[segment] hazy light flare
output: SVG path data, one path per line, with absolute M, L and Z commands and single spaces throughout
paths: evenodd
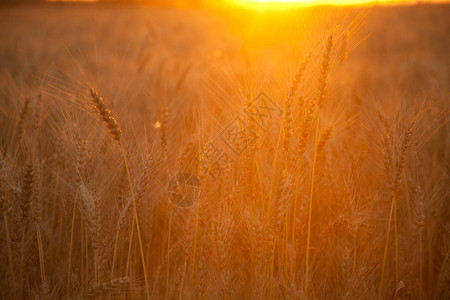
M 351 5 L 400 5 L 404 4 L 409 5 L 413 4 L 431 2 L 429 3 L 448 2 L 450 1 L 446 0 L 430 0 L 426 1 L 414 0 L 233 0 L 236 4 L 244 6 L 255 6 L 253 7 L 262 6 L 282 7 L 293 6 L 303 6 L 326 5 L 334 5 L 338 6 Z

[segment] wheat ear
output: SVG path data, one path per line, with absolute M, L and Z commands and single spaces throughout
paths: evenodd
M 31 202 L 34 195 L 35 185 L 35 167 L 33 163 L 27 163 L 23 177 L 23 183 L 21 199 L 21 220 L 22 224 L 21 239 L 20 257 L 19 278 L 19 299 L 23 299 L 23 271 L 24 267 L 25 245 L 25 237 L 29 214 Z
M 293 81 L 289 89 L 287 97 L 285 100 L 285 109 L 283 123 L 284 140 L 283 143 L 285 157 L 286 163 L 286 169 L 289 164 L 289 155 L 291 147 L 293 135 L 293 118 L 294 100 L 300 83 L 310 59 L 310 56 L 307 56 L 302 63 L 294 77 Z
M 41 280 L 42 286 L 44 291 L 47 284 L 45 273 L 44 253 L 40 225 L 42 209 L 41 207 L 42 203 L 40 192 L 40 186 L 42 181 L 41 174 L 41 167 L 37 162 L 36 165 L 37 190 L 36 195 L 33 199 L 34 213 L 34 219 L 36 231 L 36 236 L 38 247 L 39 257 L 39 261 Z
M 19 139 L 20 139 L 23 133 L 25 126 L 25 121 L 29 113 L 30 107 L 29 109 L 30 104 L 30 100 L 27 98 L 25 98 L 19 117 L 19 119 L 17 125 L 17 132 Z

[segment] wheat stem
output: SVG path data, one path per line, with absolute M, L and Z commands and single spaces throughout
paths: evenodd
M 397 206 L 395 202 L 394 207 L 394 222 L 395 246 L 395 282 L 396 284 L 399 282 L 398 277 L 398 240 L 397 221 Z
M 388 226 L 386 236 L 384 254 L 383 258 L 381 274 L 379 286 L 378 299 L 381 300 L 382 298 L 382 291 L 384 274 L 385 270 L 385 266 L 388 252 L 388 248 L 390 232 L 392 220 L 392 217 L 396 201 L 396 195 L 395 191 L 392 195 L 392 201 L 389 215 Z
M 128 162 L 125 151 L 121 142 L 119 144 L 121 148 L 127 174 L 130 190 L 131 195 L 133 203 L 133 208 L 134 212 L 137 231 L 141 257 L 142 264 L 144 275 L 145 284 L 146 292 L 147 299 L 150 299 L 150 295 L 149 290 L 147 272 L 146 267 L 143 247 L 141 235 L 140 230 L 139 221 L 137 211 L 137 207 L 131 180 L 130 172 L 129 171 Z
M 282 135 L 282 131 L 283 127 L 281 125 L 278 136 L 278 139 L 274 156 L 273 162 L 273 166 L 270 184 L 269 194 L 268 207 L 268 214 L 266 215 L 270 215 L 271 203 L 272 196 L 276 170 L 278 154 L 280 144 Z
M 117 250 L 118 242 L 120 232 L 121 231 L 117 230 L 115 239 L 114 243 L 113 256 L 112 260 L 111 275 L 111 280 L 113 279 L 115 264 L 117 254 Z
M 278 239 L 277 236 L 275 236 L 273 244 L 273 246 L 271 254 L 272 254 L 271 256 L 270 275 L 270 295 L 269 299 L 273 299 L 274 289 L 274 277 L 275 259 L 275 254 L 276 244 L 278 243 Z
M 55 191 L 54 189 L 52 204 L 51 216 L 50 223 L 50 237 L 53 238 L 53 233 L 55 220 L 56 214 L 56 206 L 57 194 L 59 183 L 59 169 L 56 178 Z M 53 247 L 50 247 L 50 250 L 49 257 L 53 257 Z
M 422 299 L 423 277 L 422 272 L 423 267 L 422 258 L 422 233 L 420 233 L 419 236 L 419 299 Z
M 169 291 L 170 271 L 170 248 L 171 232 L 172 212 L 172 206 L 169 202 L 169 217 L 168 232 L 167 251 L 167 268 L 166 287 L 166 296 L 165 298 L 169 299 L 170 297 Z
M 85 264 L 86 264 L 85 266 L 86 275 L 85 277 L 87 282 L 89 279 L 89 254 L 88 256 L 89 251 L 89 247 L 88 238 L 89 238 L 88 233 L 88 229 L 86 225 L 85 228 L 85 248 L 85 254 L 86 252 L 85 260 L 86 258 Z
M 74 230 L 75 220 L 76 209 L 78 194 L 78 190 L 77 188 L 73 205 L 72 213 L 71 226 L 70 243 L 69 248 L 68 267 L 68 273 L 66 289 L 68 295 L 70 292 L 71 270 L 72 257 L 73 245 Z
M 284 236 L 285 241 L 284 245 L 285 249 L 284 254 L 284 268 L 285 278 L 288 279 L 288 253 L 288 236 L 289 238 L 288 229 L 288 224 L 289 216 L 287 212 L 285 216 Z
M 131 230 L 129 242 L 128 249 L 127 261 L 126 268 L 126 276 L 128 276 L 130 275 L 129 270 L 131 258 L 132 245 L 134 233 L 135 221 L 135 219 L 133 215 L 133 220 Z
M 302 155 L 298 164 L 298 168 L 297 175 L 295 181 L 295 188 L 294 205 L 294 209 L 292 221 L 292 235 L 291 239 L 292 243 L 292 249 L 291 270 L 291 280 L 294 280 L 295 272 L 294 273 L 295 255 L 295 230 L 297 222 L 296 221 L 297 212 L 298 194 L 300 183 L 300 172 L 302 164 L 303 159 Z
M 300 178 L 302 160 L 303 156 L 301 156 L 299 161 L 297 174 L 296 175 L 295 194 L 294 199 L 293 214 L 292 235 L 291 239 L 292 243 L 292 248 L 291 269 L 291 279 L 293 282 L 295 274 L 294 270 L 295 258 L 295 239 L 296 223 L 297 207 L 299 190 Z
M 21 236 L 21 243 L 20 258 L 19 277 L 19 299 L 23 299 L 23 272 L 24 256 L 25 248 L 24 250 L 25 238 L 25 224 L 22 225 Z
M 11 242 L 8 225 L 8 217 L 5 211 L 3 214 L 4 222 L 4 224 L 6 239 L 8 255 L 9 268 L 10 274 L 10 282 L 11 286 L 12 298 L 15 298 L 16 292 L 15 282 L 15 278 L 13 262 L 12 251 Z
M 194 242 L 193 249 L 191 266 L 190 283 L 190 294 L 192 298 L 193 288 L 194 273 L 195 267 L 195 261 L 196 249 L 197 241 L 198 229 L 199 217 L 199 213 L 200 199 L 197 200 L 196 211 L 195 229 L 194 238 Z
M 58 225 L 59 223 L 58 234 L 57 233 L 58 238 L 56 251 L 56 255 L 60 255 L 59 254 L 62 244 L 62 231 L 65 224 L 65 222 L 64 213 L 61 213 L 59 218 Z
M 84 260 L 84 256 L 85 254 L 84 249 L 85 251 L 84 242 L 85 242 L 84 237 L 84 226 L 83 221 L 84 220 L 80 219 L 80 256 L 81 274 L 81 285 L 84 292 L 85 281 L 85 277 L 84 267 L 85 269 Z
M 187 261 L 187 256 L 184 261 L 184 264 L 182 277 L 181 281 L 180 286 L 179 298 L 177 299 L 181 300 L 182 298 L 182 294 L 184 282 L 185 275 L 186 271 Z
M 450 254 L 450 250 L 448 250 L 444 259 L 441 266 L 437 281 L 435 291 L 435 295 L 434 299 L 437 299 L 437 296 L 438 294 L 441 281 L 441 280 L 443 276 L 446 264 Z
M 314 156 L 313 160 L 310 190 L 308 217 L 307 234 L 306 251 L 305 274 L 305 284 L 304 288 L 306 293 L 308 289 L 308 285 L 309 263 L 310 239 L 311 235 L 311 223 L 312 207 L 314 187 L 315 175 L 317 156 L 317 148 L 318 137 L 320 118 L 320 113 L 321 111 L 319 106 L 317 116 L 316 127 L 316 131 L 314 139 Z
M 264 207 L 265 203 L 263 190 L 263 186 L 261 173 L 259 165 L 258 160 L 255 160 L 255 163 L 256 169 L 259 185 L 260 192 L 260 196 L 262 201 L 262 207 Z
M 42 284 L 44 287 L 46 283 L 45 271 L 45 267 L 43 249 L 42 240 L 40 228 L 38 223 L 36 223 L 36 234 L 38 246 L 39 256 L 40 270 L 40 272 Z

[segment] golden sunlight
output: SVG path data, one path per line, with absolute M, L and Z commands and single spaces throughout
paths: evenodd
M 416 0 L 235 0 L 236 3 L 247 6 L 250 5 L 254 6 L 257 5 L 270 5 L 271 7 L 300 6 L 326 5 L 336 5 L 340 6 L 347 5 L 352 5 L 383 4 L 412 4 L 420 2 Z M 441 0 L 431 0 L 427 2 L 438 2 Z

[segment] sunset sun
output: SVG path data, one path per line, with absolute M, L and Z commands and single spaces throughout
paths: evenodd
M 300 6 L 326 5 L 334 5 L 338 6 L 353 5 L 376 4 L 409 4 L 417 2 L 416 0 L 236 0 L 236 3 L 243 5 L 249 5 L 258 6 L 256 5 L 265 6 L 277 7 Z

